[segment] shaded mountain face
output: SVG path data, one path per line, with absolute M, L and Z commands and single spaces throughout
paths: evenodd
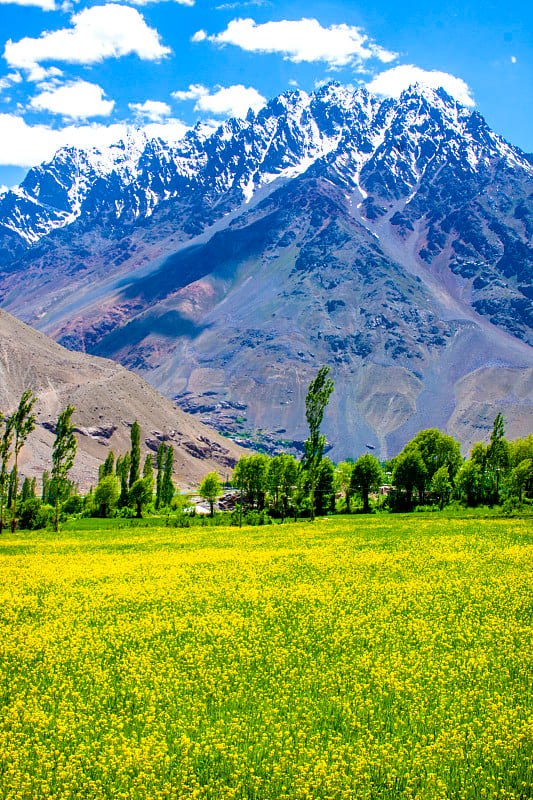
M 78 449 L 71 475 L 83 491 L 97 483 L 99 467 L 112 449 L 116 456 L 130 450 L 130 431 L 133 421 L 137 419 L 141 429 L 142 461 L 151 452 L 155 465 L 155 454 L 161 442 L 173 446 L 175 478 L 181 487 L 189 487 L 197 483 L 210 471 L 216 470 L 224 477 L 230 473 L 241 453 L 241 449 L 180 410 L 138 376 L 109 360 L 67 350 L 41 333 L 22 323 L 4 311 L 0 309 L 0 410 L 7 415 L 15 409 L 24 390 L 31 389 L 38 398 L 35 408 L 37 428 L 29 437 L 21 453 L 19 468 L 24 476 L 40 478 L 44 470 L 50 470 L 56 419 L 70 401 L 76 408 L 73 417 L 78 445 Z
M 0 276 L 1 305 L 69 347 L 114 358 L 138 372 L 187 411 L 245 441 L 298 450 L 306 434 L 304 407 L 306 387 L 322 362 L 332 365 L 336 386 L 324 425 L 335 458 L 358 455 L 368 445 L 383 456 L 394 454 L 419 428 L 436 425 L 459 437 L 466 446 L 487 436 L 497 411 L 503 410 L 510 436 L 526 433 L 533 427 L 533 170 L 530 158 L 491 131 L 481 116 L 460 106 L 442 90 L 411 88 L 397 100 L 380 101 L 361 90 L 354 93 L 333 82 L 309 97 L 303 92 L 285 93 L 245 120 L 230 120 L 213 133 L 198 127 L 175 148 L 137 135 L 104 153 L 61 150 L 50 164 L 31 170 L 21 187 L 0 199 L 0 233 L 4 252 Z

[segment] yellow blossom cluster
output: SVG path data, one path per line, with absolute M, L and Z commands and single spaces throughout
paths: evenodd
M 358 517 L 254 528 L 98 530 L 66 534 L 38 533 L 3 537 L 0 543 L 0 797 L 11 800 L 50 798 L 157 800 L 176 798 L 271 800 L 370 800 L 374 798 L 528 798 L 533 796 L 533 552 L 531 523 L 526 521 L 399 517 Z

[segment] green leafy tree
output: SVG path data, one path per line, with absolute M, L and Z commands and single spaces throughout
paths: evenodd
M 42 475 L 42 494 L 41 498 L 43 503 L 48 503 L 49 491 L 50 478 L 50 474 L 46 469 Z
M 109 475 L 102 478 L 96 487 L 94 494 L 94 504 L 99 511 L 100 515 L 104 517 L 108 517 L 111 511 L 117 504 L 119 496 L 119 490 L 117 481 L 115 475 Z
M 330 459 L 325 456 L 321 462 L 318 473 L 316 489 L 316 508 L 317 514 L 321 515 L 329 511 L 333 511 L 335 507 L 335 469 Z
M 342 495 L 346 503 L 347 509 L 349 512 L 350 496 L 350 488 L 351 476 L 354 463 L 352 459 L 348 459 L 338 464 L 335 470 L 335 490 Z
M 130 460 L 129 483 L 130 489 L 140 476 L 140 463 L 141 459 L 140 448 L 140 428 L 136 419 L 131 428 L 131 443 Z
M 460 497 L 470 506 L 474 506 L 479 502 L 482 495 L 483 487 L 483 473 L 481 464 L 476 460 L 471 458 L 463 464 L 456 476 L 456 489 Z
M 165 445 L 161 443 L 157 451 L 157 457 L 156 461 L 157 465 L 156 490 L 156 508 L 159 508 L 162 498 L 162 489 L 164 468 L 165 452 Z
M 128 479 L 129 481 L 130 465 L 131 457 L 128 451 L 121 460 L 120 465 L 120 472 L 117 468 L 117 476 L 120 482 L 120 493 L 118 503 L 119 508 L 124 508 L 128 506 L 129 498 Z
M 77 449 L 77 443 L 74 431 L 74 426 L 71 421 L 72 415 L 76 409 L 69 403 L 67 407 L 59 416 L 56 426 L 56 436 L 53 448 L 51 476 L 55 486 L 56 495 L 55 504 L 55 531 L 59 533 L 59 512 L 60 502 L 66 493 L 68 474 L 73 465 Z
M 199 488 L 199 494 L 210 506 L 210 514 L 212 518 L 214 514 L 214 505 L 217 499 L 220 495 L 222 491 L 222 485 L 219 477 L 216 472 L 211 472 L 206 475 L 202 481 Z
M 368 513 L 370 509 L 369 502 L 369 493 L 371 490 L 379 487 L 383 480 L 383 476 L 381 466 L 376 457 L 367 453 L 359 458 L 353 466 L 351 475 L 350 486 L 350 491 L 360 491 L 363 499 L 363 509 L 364 513 Z
M 153 481 L 149 478 L 139 478 L 130 489 L 129 494 L 130 502 L 136 507 L 136 516 L 141 519 L 142 516 L 142 509 L 152 500 L 153 492 Z
M 15 423 L 14 416 L 8 417 L 4 419 L 3 415 L 0 415 L 0 420 L 3 424 L 2 434 L 0 440 L 0 534 L 2 533 L 5 522 L 4 516 L 8 499 L 9 477 L 9 463 Z
M 503 414 L 499 412 L 496 417 L 493 424 L 493 429 L 491 433 L 490 441 L 487 447 L 487 465 L 492 485 L 492 491 L 495 502 L 499 504 L 499 494 L 501 478 L 504 477 L 508 469 L 510 460 L 509 445 L 505 438 L 505 431 Z
M 519 463 L 511 472 L 510 477 L 510 484 L 512 493 L 516 495 L 517 493 L 520 503 L 522 500 L 522 493 L 523 491 L 531 488 L 533 481 L 533 460 L 530 458 L 526 458 Z
M 106 458 L 103 464 L 99 469 L 99 478 L 105 477 L 109 475 L 114 474 L 114 454 L 112 450 Z
M 431 482 L 431 491 L 438 497 L 440 508 L 442 509 L 445 501 L 452 487 L 449 474 L 448 467 L 444 464 L 434 473 Z
M 419 489 L 424 487 L 427 471 L 422 456 L 417 448 L 404 449 L 395 459 L 392 477 L 393 484 L 397 487 L 406 491 L 408 505 L 412 506 L 412 492 L 415 487 Z
M 303 467 L 307 474 L 310 488 L 310 505 L 311 519 L 314 520 L 315 510 L 315 494 L 318 475 L 326 443 L 325 437 L 320 433 L 320 429 L 327 404 L 334 389 L 334 381 L 327 377 L 330 371 L 329 367 L 324 365 L 320 368 L 316 377 L 309 385 L 306 397 L 306 418 L 309 430 L 309 436 L 305 443 L 305 453 L 303 461 Z
M 18 482 L 18 458 L 21 450 L 28 436 L 35 429 L 35 416 L 33 412 L 33 407 L 37 399 L 31 390 L 26 390 L 21 396 L 18 407 L 14 414 L 14 455 L 13 482 L 11 496 L 11 531 L 15 532 L 17 525 L 17 504 Z
M 406 446 L 404 450 L 414 448 L 418 450 L 423 460 L 426 472 L 425 485 L 421 488 L 422 492 L 431 488 L 431 484 L 434 474 L 443 466 L 447 466 L 449 478 L 452 482 L 463 461 L 460 449 L 460 443 L 448 435 L 443 433 L 436 428 L 421 430 Z
M 174 452 L 171 444 L 166 450 L 165 457 L 165 462 L 161 493 L 161 501 L 164 506 L 170 506 L 174 495 L 175 489 L 172 479 Z
M 21 500 L 23 503 L 29 499 L 31 495 L 31 483 L 29 477 L 25 477 L 22 485 L 21 494 Z
M 270 479 L 275 480 L 275 473 L 271 473 L 269 478 L 270 458 L 263 454 L 255 454 L 250 456 L 242 456 L 236 466 L 233 475 L 232 481 L 234 486 L 242 488 L 244 497 L 248 506 L 256 507 L 260 510 L 264 509 L 266 493 L 270 490 Z

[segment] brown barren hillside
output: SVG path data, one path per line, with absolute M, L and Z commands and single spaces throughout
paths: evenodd
M 54 424 L 60 411 L 70 402 L 76 407 L 74 417 L 78 442 L 78 452 L 72 476 L 84 491 L 96 483 L 99 465 L 112 449 L 116 455 L 130 449 L 130 426 L 136 418 L 141 426 L 141 445 L 143 461 L 147 451 L 155 453 L 161 441 L 173 444 L 175 455 L 174 465 L 175 479 L 182 488 L 191 487 L 198 483 L 206 473 L 215 470 L 223 477 L 230 473 L 242 451 L 239 447 L 180 410 L 138 376 L 109 360 L 67 350 L 50 339 L 0 309 L 0 410 L 5 413 L 12 411 L 25 389 L 30 388 L 39 397 L 36 407 L 37 424 L 21 454 L 21 473 L 32 477 L 51 467 L 51 452 L 54 439 Z

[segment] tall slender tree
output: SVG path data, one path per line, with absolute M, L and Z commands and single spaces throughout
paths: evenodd
M 6 418 L 0 417 L 3 422 L 3 428 L 0 440 L 0 534 L 2 533 L 5 521 L 4 520 L 9 483 L 9 474 L 8 467 L 11 454 L 11 448 L 14 430 L 14 415 Z
M 169 506 L 172 500 L 174 493 L 174 486 L 172 481 L 173 463 L 174 454 L 172 444 L 166 449 L 164 473 L 162 484 L 162 494 L 161 501 L 164 506 Z
M 21 450 L 28 436 L 35 429 L 35 416 L 33 412 L 33 407 L 37 399 L 31 390 L 26 390 L 21 396 L 18 407 L 14 415 L 14 456 L 13 481 L 11 517 L 11 531 L 15 532 L 17 525 L 17 505 L 18 483 L 18 458 Z
M 157 451 L 157 466 L 156 489 L 156 508 L 160 508 L 159 507 L 161 503 L 162 493 L 162 488 L 164 467 L 165 453 L 165 446 L 162 441 Z
M 306 417 L 309 430 L 309 436 L 305 443 L 305 452 L 303 462 L 303 466 L 308 476 L 310 491 L 310 502 L 311 518 L 313 521 L 315 514 L 315 494 L 319 468 L 322 460 L 326 442 L 325 437 L 319 432 L 325 410 L 334 389 L 334 381 L 327 376 L 331 368 L 325 365 L 320 368 L 315 379 L 310 383 L 306 397 Z
M 69 403 L 67 407 L 59 416 L 56 426 L 56 436 L 53 448 L 51 477 L 55 485 L 55 531 L 59 533 L 59 512 L 60 500 L 64 496 L 68 478 L 68 474 L 73 465 L 77 449 L 77 443 L 71 418 L 75 408 Z
M 140 428 L 136 419 L 131 428 L 131 448 L 130 459 L 129 486 L 131 488 L 134 482 L 140 478 L 140 463 L 141 459 L 140 448 Z

